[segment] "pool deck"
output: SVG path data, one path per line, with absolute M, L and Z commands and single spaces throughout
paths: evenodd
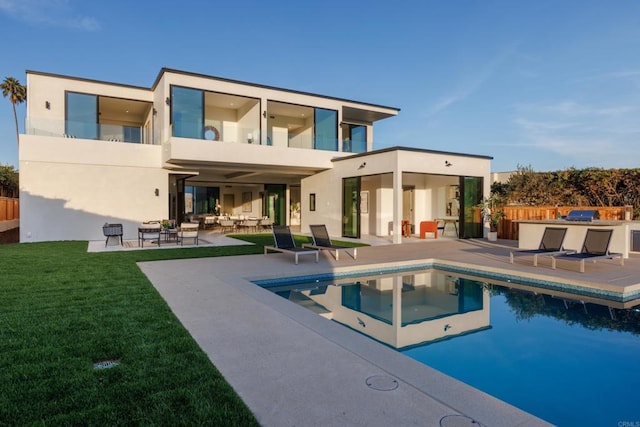
M 306 426 L 471 425 L 471 420 L 486 426 L 529 426 L 548 425 L 544 421 L 438 372 L 356 332 L 330 321 L 253 284 L 251 280 L 282 276 L 320 274 L 375 266 L 438 260 L 447 263 L 462 263 L 484 269 L 627 292 L 640 289 L 640 256 L 635 254 L 621 267 L 615 259 L 586 264 L 586 273 L 578 273 L 578 263 L 560 263 L 557 270 L 551 270 L 549 260 L 541 260 L 538 267 L 533 267 L 529 257 L 518 257 L 513 265 L 509 263 L 509 250 L 517 242 L 503 241 L 492 243 L 481 240 L 427 240 L 411 239 L 411 243 L 399 245 L 379 245 L 359 248 L 357 261 L 343 253 L 337 262 L 324 250 L 317 264 L 311 257 L 302 257 L 296 266 L 290 254 L 275 254 L 146 262 L 138 264 L 182 323 L 254 414 L 262 426 Z

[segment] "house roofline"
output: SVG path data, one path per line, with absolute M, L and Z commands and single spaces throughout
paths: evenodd
M 149 91 L 152 88 L 134 85 L 126 84 L 94 79 L 72 76 L 60 74 L 30 70 L 26 70 L 26 75 L 31 74 L 49 77 L 62 78 L 70 80 L 101 84 L 106 84 L 110 85 Z
M 280 91 L 297 94 L 310 96 L 332 100 L 352 103 L 360 105 L 392 110 L 399 112 L 400 108 L 393 107 L 342 98 L 307 92 L 260 84 L 226 78 L 198 73 L 174 69 L 163 67 L 160 71 L 152 86 L 154 90 L 157 86 L 164 73 L 172 73 L 201 78 L 217 80 L 223 82 L 245 85 L 263 89 L 267 89 Z
M 425 149 L 410 147 L 396 146 L 384 148 L 367 152 L 346 156 L 344 157 L 334 158 L 330 161 L 335 162 L 355 158 L 369 156 L 367 155 L 377 154 L 395 151 L 405 151 L 434 154 L 451 155 L 464 157 L 484 159 L 493 160 L 492 156 L 479 155 L 435 150 Z
M 185 71 L 163 67 L 158 74 L 152 86 L 148 87 L 140 86 L 109 81 L 45 72 L 33 70 L 26 70 L 26 75 L 31 74 L 93 83 L 113 85 L 122 87 L 145 90 L 155 90 L 164 73 L 170 73 L 216 80 L 223 82 L 239 84 L 258 88 L 275 90 L 280 91 L 316 97 L 326 99 L 352 103 L 360 105 L 391 110 L 396 112 L 400 112 L 400 108 L 393 107 L 336 97 L 301 91 L 294 90 L 272 86 L 236 80 L 198 73 Z

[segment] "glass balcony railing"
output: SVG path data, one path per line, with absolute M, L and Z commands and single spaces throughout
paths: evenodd
M 151 139 L 149 133 L 144 127 L 138 126 L 132 126 L 78 122 L 73 121 L 30 118 L 26 120 L 25 133 L 31 135 L 98 140 L 119 142 L 136 143 L 151 143 Z
M 236 143 L 253 144 L 261 144 L 260 130 L 256 127 L 241 127 L 238 123 L 232 122 L 213 120 L 206 120 L 204 124 L 199 121 L 191 121 L 181 120 L 173 123 L 171 133 L 173 137 L 196 139 L 212 141 L 220 141 Z

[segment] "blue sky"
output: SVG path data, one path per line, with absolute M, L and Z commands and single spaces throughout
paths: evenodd
M 0 0 L 0 26 L 3 42 L 0 78 L 11 76 L 26 84 L 26 69 L 150 87 L 162 66 L 171 68 L 400 108 L 399 116 L 377 123 L 373 147 L 404 146 L 494 156 L 493 171 L 506 171 L 529 165 L 539 171 L 591 167 L 640 167 L 640 2 L 634 0 L 598 1 L 583 0 L 489 1 L 344 1 L 301 2 L 285 1 L 170 1 L 139 2 L 127 0 Z M 13 117 L 8 99 L 0 99 L 0 164 L 18 165 Z M 24 105 L 17 109 L 22 133 L 25 109 Z

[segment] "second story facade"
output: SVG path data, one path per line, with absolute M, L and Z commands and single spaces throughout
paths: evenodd
M 151 88 L 118 84 L 32 71 L 27 72 L 28 97 L 26 134 L 61 138 L 162 146 L 162 167 L 177 170 L 192 168 L 205 162 L 268 165 L 279 167 L 291 165 L 317 170 L 331 167 L 330 158 L 373 150 L 374 122 L 397 115 L 398 109 L 319 95 L 162 68 Z
M 374 122 L 399 114 L 398 109 L 337 98 L 163 68 L 149 88 L 27 70 L 28 101 L 25 133 L 20 136 L 21 241 L 31 241 L 100 238 L 100 230 L 95 224 L 122 223 L 126 233 L 132 234 L 143 220 L 167 218 L 182 222 L 215 213 L 226 216 L 270 217 L 274 223 L 301 227 L 300 208 L 302 182 L 307 178 L 334 168 L 333 160 L 373 151 Z

